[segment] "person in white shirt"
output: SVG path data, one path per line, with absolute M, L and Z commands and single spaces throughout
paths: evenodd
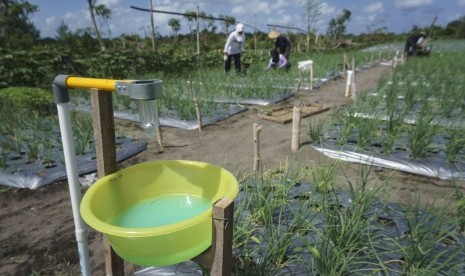
M 224 49 L 224 59 L 225 63 L 224 67 L 225 73 L 230 72 L 232 59 L 234 59 L 234 64 L 236 73 L 240 74 L 241 70 L 241 54 L 245 52 L 245 44 L 244 25 L 240 23 L 236 25 L 235 31 L 231 32 L 226 42 Z

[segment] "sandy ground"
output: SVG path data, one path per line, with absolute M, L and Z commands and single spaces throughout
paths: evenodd
M 205 127 L 203 131 L 162 128 L 165 147 L 164 152 L 160 152 L 156 141 L 151 141 L 147 150 L 118 165 L 122 168 L 144 161 L 167 159 L 182 159 L 202 161 L 212 163 L 237 173 L 246 174 L 252 173 L 253 165 L 253 123 L 262 125 L 260 136 L 260 148 L 264 169 L 271 169 L 287 165 L 291 171 L 298 165 L 311 167 L 327 163 L 327 159 L 312 148 L 307 133 L 307 120 L 328 119 L 331 113 L 348 103 L 344 97 L 345 79 L 339 79 L 311 92 L 302 91 L 296 96 L 274 106 L 314 104 L 330 107 L 329 111 L 302 120 L 301 147 L 298 154 L 291 154 L 291 123 L 283 125 L 257 117 L 264 107 L 250 106 L 247 111 L 213 125 Z M 0 275 L 80 275 L 80 269 L 67 181 L 46 186 L 35 190 L 13 189 L 0 193 Z M 403 203 L 411 202 L 413 197 L 418 196 L 423 206 L 431 203 L 447 205 L 454 190 L 449 182 L 379 168 L 375 168 L 370 175 L 373 185 L 386 181 L 383 194 L 391 201 Z M 105 269 L 102 247 L 101 234 L 89 229 L 89 242 L 92 270 L 94 275 L 105 275 Z M 386 66 L 378 66 L 356 74 L 357 91 L 363 91 L 375 87 L 381 77 L 390 74 L 390 68 Z M 358 166 L 354 164 L 344 164 L 337 180 L 339 188 L 347 189 L 347 179 L 356 179 Z M 118 131 L 137 136 L 144 137 L 135 124 L 124 122 L 117 122 Z M 127 265 L 125 270 L 130 271 L 132 266 Z

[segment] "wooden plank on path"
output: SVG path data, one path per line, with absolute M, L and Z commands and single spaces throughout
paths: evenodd
M 287 106 L 276 109 L 272 110 L 269 114 L 258 114 L 259 117 L 268 120 L 279 123 L 284 124 L 288 123 L 292 121 L 293 113 L 293 106 Z M 319 105 L 313 104 L 309 104 L 301 106 L 301 118 L 309 117 L 310 116 L 329 110 L 329 107 L 324 107 Z

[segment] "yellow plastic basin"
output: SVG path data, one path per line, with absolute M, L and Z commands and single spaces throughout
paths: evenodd
M 83 197 L 80 207 L 81 216 L 89 226 L 105 234 L 116 253 L 125 260 L 143 266 L 164 266 L 186 261 L 200 254 L 211 245 L 212 237 L 212 204 L 222 198 L 234 199 L 238 192 L 238 182 L 232 174 L 224 169 L 207 163 L 179 160 L 170 160 L 141 163 L 121 170 L 100 179 L 90 187 Z

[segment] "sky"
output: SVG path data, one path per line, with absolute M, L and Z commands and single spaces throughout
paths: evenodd
M 314 23 L 313 27 L 316 32 L 322 34 L 326 33 L 329 20 L 340 15 L 345 7 L 352 12 L 351 20 L 347 24 L 347 33 L 358 34 L 386 27 L 388 32 L 401 33 L 409 32 L 414 24 L 420 27 L 429 27 L 436 15 L 436 24 L 445 27 L 447 23 L 465 15 L 465 0 L 319 0 L 313 0 L 320 4 L 318 21 Z M 215 17 L 222 15 L 235 17 L 237 22 L 246 23 L 245 32 L 253 32 L 252 25 L 261 31 L 268 32 L 273 28 L 266 25 L 287 26 L 306 30 L 305 15 L 305 0 L 227 0 L 179 1 L 171 0 L 152 0 L 154 10 L 177 12 L 196 11 L 197 9 Z M 91 26 L 87 5 L 87 0 L 28 0 L 28 2 L 38 6 L 38 12 L 34 13 L 30 18 L 43 37 L 55 37 L 57 27 L 63 22 L 73 31 Z M 104 37 L 116 37 L 122 34 L 137 34 L 148 37 L 151 31 L 149 13 L 131 9 L 130 5 L 149 9 L 150 0 L 97 0 L 97 4 L 103 4 L 112 11 L 110 22 L 100 28 Z M 187 21 L 181 16 L 155 13 L 154 18 L 157 33 L 164 35 L 174 34 L 167 22 L 172 18 L 177 18 L 181 24 L 181 33 L 186 33 L 188 29 Z M 286 32 L 286 29 L 276 28 L 281 32 Z

